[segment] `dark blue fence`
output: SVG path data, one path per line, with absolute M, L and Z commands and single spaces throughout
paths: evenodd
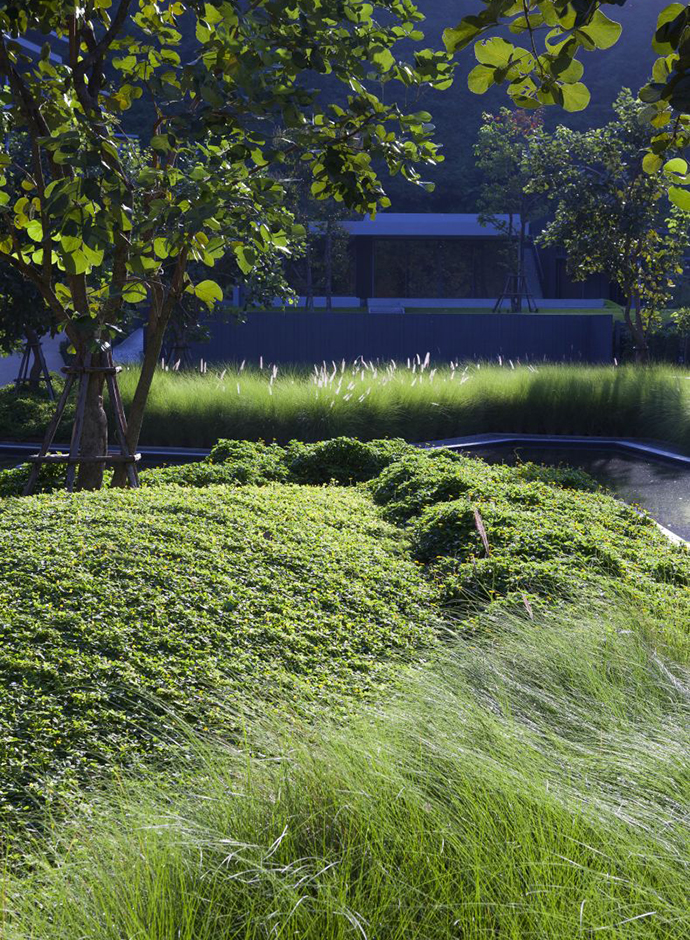
M 563 362 L 610 362 L 612 358 L 612 316 L 605 314 L 582 315 L 512 314 L 487 314 L 335 313 L 297 311 L 284 313 L 266 312 L 249 314 L 245 322 L 213 320 L 209 325 L 210 342 L 193 346 L 192 355 L 210 362 L 239 361 L 255 362 L 262 356 L 265 363 L 306 364 L 361 357 L 366 359 L 399 360 L 429 352 L 433 361 L 512 359 Z

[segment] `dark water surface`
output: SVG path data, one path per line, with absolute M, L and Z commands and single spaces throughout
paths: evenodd
M 530 445 L 512 445 L 478 449 L 472 448 L 471 453 L 493 463 L 532 462 L 551 466 L 570 465 L 584 470 L 626 502 L 644 508 L 661 524 L 686 540 L 690 542 L 690 468 L 666 462 L 649 460 L 639 456 L 610 450 L 567 448 L 546 448 Z

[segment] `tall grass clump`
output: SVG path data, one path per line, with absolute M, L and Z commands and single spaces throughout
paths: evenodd
M 340 726 L 317 717 L 315 725 L 255 728 L 246 747 L 236 751 L 213 744 L 196 744 L 199 764 L 186 780 L 126 782 L 77 814 L 49 849 L 36 848 L 24 877 L 5 877 L 0 928 L 4 940 L 87 938 L 91 940 L 256 940 L 273 937 L 289 940 L 451 940 L 606 937 L 682 939 L 690 935 L 687 748 L 690 744 L 690 674 L 658 658 L 639 638 L 637 613 L 623 610 L 605 616 L 586 602 L 589 615 L 572 609 L 533 622 L 505 617 L 493 626 L 494 641 L 453 647 L 436 662 L 409 670 L 404 692 L 380 708 L 371 707 Z
M 159 370 L 154 381 L 141 440 L 145 444 L 211 447 L 219 438 L 314 441 L 345 435 L 366 440 L 396 436 L 414 442 L 489 432 L 632 436 L 662 440 L 690 452 L 690 372 L 671 367 L 481 364 L 435 368 L 422 356 L 408 363 L 342 362 L 321 365 L 310 372 L 271 366 L 264 369 L 233 367 L 200 373 Z M 124 399 L 130 401 L 138 374 L 131 369 L 121 376 Z

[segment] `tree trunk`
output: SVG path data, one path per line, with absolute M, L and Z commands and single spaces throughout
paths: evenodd
M 78 454 L 83 457 L 93 457 L 106 455 L 108 446 L 108 423 L 103 401 L 103 392 L 105 377 L 103 373 L 88 373 L 86 377 L 87 387 L 80 449 Z M 104 464 L 90 462 L 80 464 L 77 479 L 77 490 L 93 490 L 100 489 L 103 483 Z M 99 352 L 92 355 L 91 366 L 105 366 L 105 355 Z M 86 351 L 82 349 L 77 361 L 83 363 Z
M 649 351 L 647 337 L 642 318 L 641 303 L 639 294 L 635 294 L 635 316 L 636 338 L 636 361 L 640 363 L 647 364 L 649 357 Z
M 312 310 L 314 305 L 313 284 L 313 276 L 312 263 L 311 244 L 309 238 L 309 234 L 307 234 L 305 249 L 306 283 L 305 286 L 305 310 Z
M 129 449 L 133 454 L 138 447 L 146 405 L 151 386 L 160 357 L 164 337 L 170 316 L 165 316 L 161 308 L 157 314 L 154 303 L 147 328 L 145 348 L 141 371 L 127 418 L 127 431 L 126 438 Z M 125 487 L 129 483 L 125 465 L 116 465 L 112 483 L 112 487 Z
M 39 391 L 42 374 L 42 369 L 39 349 L 40 339 L 36 331 L 31 328 L 26 328 L 25 333 L 28 343 L 32 347 L 33 359 L 29 375 L 29 386 L 32 391 Z
M 642 364 L 648 362 L 648 346 L 646 334 L 642 320 L 641 313 L 641 302 L 639 296 L 636 292 L 631 292 L 627 297 L 624 313 L 625 322 L 633 338 L 635 350 L 635 361 Z M 635 310 L 635 318 L 633 319 L 631 312 L 634 303 Z
M 526 231 L 524 219 L 521 212 L 520 223 L 520 228 L 518 237 L 517 256 L 517 294 L 514 312 L 522 313 L 522 297 L 524 270 L 524 255 Z
M 325 280 L 326 302 L 326 309 L 330 311 L 332 308 L 332 264 L 333 242 L 332 221 L 327 222 L 325 237 Z

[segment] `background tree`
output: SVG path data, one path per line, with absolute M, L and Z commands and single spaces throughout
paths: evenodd
M 26 282 L 15 268 L 0 260 L 0 352 L 6 356 L 19 350 L 28 342 L 33 348 L 33 359 L 29 375 L 30 386 L 34 389 L 38 389 L 41 376 L 41 364 L 38 354 L 38 344 L 42 336 L 55 330 L 55 320 L 37 289 L 31 284 Z
M 545 200 L 542 193 L 529 191 L 528 184 L 531 178 L 530 152 L 541 131 L 543 122 L 541 112 L 517 111 L 502 108 L 498 115 L 485 113 L 474 150 L 478 167 L 482 170 L 483 178 L 478 201 L 481 224 L 491 224 L 506 235 L 509 245 L 508 269 L 515 278 L 515 283 L 521 286 L 525 270 L 525 253 L 528 242 L 528 223 L 543 214 Z M 522 294 L 519 290 L 511 295 L 512 311 L 522 311 Z
M 103 363 L 108 341 L 125 316 L 127 303 L 147 306 L 147 350 L 128 418 L 128 445 L 136 449 L 148 394 L 170 316 L 186 291 L 211 307 L 223 298 L 219 284 L 207 278 L 195 283 L 188 272 L 191 262 L 212 266 L 228 252 L 233 252 L 241 269 L 249 274 L 262 254 L 274 250 L 288 252 L 297 233 L 292 215 L 284 206 L 282 182 L 266 171 L 294 152 L 305 157 L 322 195 L 336 197 L 358 212 L 371 212 L 388 204 L 375 167 L 382 165 L 414 182 L 422 181 L 414 165 L 438 159 L 425 120 L 403 114 L 395 104 L 385 105 L 370 89 L 397 80 L 410 87 L 425 80 L 445 87 L 451 80 L 451 67 L 443 54 L 429 53 L 415 63 L 398 63 L 391 52 L 400 38 L 419 38 L 414 26 L 421 17 L 410 0 L 379 0 L 371 5 L 352 0 L 252 0 L 227 0 L 154 3 L 138 0 L 9 0 L 0 7 L 0 73 L 6 85 L 0 94 L 5 135 L 25 137 L 32 160 L 23 170 L 21 195 L 0 177 L 0 251 L 8 263 L 34 283 L 76 349 L 78 362 Z M 107 439 L 102 373 L 89 376 L 81 455 L 93 458 L 106 453 Z M 123 158 L 122 118 L 134 101 L 147 99 L 152 127 L 141 144 L 145 165 L 132 165 Z M 14 38 L 32 30 L 68 38 L 69 56 L 64 64 L 52 62 L 48 43 L 37 62 L 26 59 Z M 346 106 L 333 106 L 310 86 L 310 75 L 327 75 L 348 87 Z M 195 22 L 194 56 L 181 60 L 178 20 L 185 15 Z M 95 463 L 80 466 L 78 487 L 101 485 L 103 464 Z M 275 127 L 287 130 L 276 140 Z
M 352 215 L 342 203 L 307 198 L 300 207 L 305 233 L 302 251 L 302 258 L 298 266 L 301 275 L 300 280 L 304 290 L 305 308 L 313 310 L 315 294 L 324 295 L 326 309 L 331 310 L 335 285 L 340 285 L 346 280 L 350 269 L 350 236 L 342 223 Z
M 650 134 L 649 126 L 640 120 L 641 107 L 628 90 L 623 90 L 615 105 L 617 119 L 602 128 L 583 132 L 576 132 L 561 126 L 551 135 L 543 134 L 531 157 L 531 191 L 544 194 L 554 207 L 554 218 L 548 223 L 538 239 L 542 244 L 562 246 L 566 250 L 568 271 L 574 279 L 581 280 L 592 274 L 601 273 L 617 284 L 625 297 L 625 320 L 634 340 L 637 358 L 643 362 L 648 356 L 648 334 L 659 322 L 661 312 L 671 299 L 690 239 L 690 215 L 667 201 L 664 175 L 660 172 L 651 175 L 642 166 Z
M 682 353 L 681 351 L 682 362 L 689 363 L 690 343 L 690 307 L 685 306 L 675 309 L 670 316 L 681 342 Z

